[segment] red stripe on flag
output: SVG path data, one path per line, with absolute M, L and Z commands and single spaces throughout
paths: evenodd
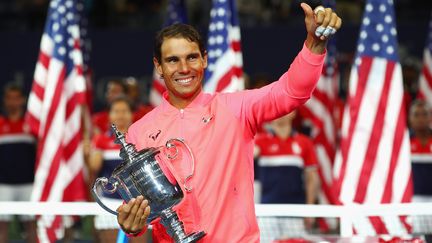
M 363 203 L 366 195 L 371 174 L 375 166 L 377 153 L 381 140 L 384 124 L 385 115 L 387 110 L 387 105 L 390 86 L 392 79 L 395 63 L 391 62 L 387 62 L 386 70 L 384 78 L 384 84 L 381 92 L 381 95 L 376 112 L 377 113 L 375 119 L 369 139 L 369 143 L 366 152 L 361 171 L 359 181 L 357 185 L 356 193 L 354 199 L 355 202 Z M 376 78 L 375 76 L 370 78 Z
M 153 80 L 153 89 L 157 91 L 159 94 L 163 94 L 166 90 L 166 89 L 165 85 L 164 85 L 157 80 Z
M 81 65 L 76 65 L 75 68 L 76 72 L 79 76 L 83 76 L 84 75 L 83 68 Z
M 69 143 L 64 146 L 63 152 L 63 156 L 65 160 L 65 161 L 69 161 L 71 158 L 71 157 L 75 152 L 80 144 L 82 137 L 81 131 L 77 131 L 77 132 L 69 142 Z
M 412 175 L 412 171 L 409 176 L 409 179 L 404 191 L 404 193 L 402 199 L 402 203 L 410 203 L 413 195 L 413 186 Z M 408 217 L 406 216 L 400 216 L 401 221 L 405 228 L 407 229 L 408 233 L 412 233 L 412 229 L 413 231 L 412 224 L 408 223 Z
M 62 216 L 56 215 L 55 216 L 50 228 L 43 229 L 45 230 L 49 240 L 49 242 L 55 242 L 58 240 L 56 234 L 56 229 L 59 229 L 62 225 Z
M 371 216 L 370 215 L 369 220 L 373 226 L 375 230 L 378 234 L 389 234 L 389 232 L 385 224 L 380 217 L 376 216 Z
M 336 147 L 331 144 L 329 139 L 324 131 L 324 123 L 323 119 L 312 113 L 312 111 L 306 106 L 301 106 L 300 108 L 300 112 L 302 116 L 311 120 L 314 125 L 314 126 L 319 128 L 319 132 L 313 140 L 315 144 L 318 144 L 324 147 L 326 153 L 331 161 L 334 158 L 335 154 L 335 148 Z M 326 110 L 326 113 L 331 116 L 330 110 Z M 328 109 L 328 105 L 323 108 Z M 332 134 L 335 135 L 337 134 Z
M 391 203 L 393 192 L 393 186 L 394 172 L 397 165 L 402 144 L 405 133 L 406 123 L 405 106 L 402 104 L 400 108 L 398 119 L 396 126 L 395 135 L 393 142 L 393 146 L 388 174 L 383 194 L 382 198 L 381 203 Z M 402 184 L 400 185 L 405 187 L 408 185 Z M 411 161 L 406 161 L 404 162 L 408 163 Z M 404 181 L 399 183 L 405 183 Z
M 56 112 L 60 102 L 62 94 L 63 88 L 63 80 L 65 79 L 66 71 L 65 67 L 63 66 L 61 70 L 57 79 L 55 90 L 52 99 L 51 103 L 45 124 L 46 124 L 43 136 L 44 140 L 47 136 L 49 131 L 52 124 L 53 118 Z
M 26 115 L 26 121 L 29 125 L 31 132 L 33 135 L 38 136 L 38 134 L 40 126 L 40 121 L 29 112 L 27 112 Z M 36 168 L 38 164 L 37 165 L 38 160 L 36 160 Z
M 62 157 L 63 149 L 64 148 L 60 145 L 59 145 L 50 164 L 50 169 L 49 167 L 48 175 L 43 186 L 42 195 L 41 193 L 40 201 L 48 201 L 49 196 L 56 177 L 59 169 Z M 41 158 L 38 155 L 39 159 Z
M 322 132 L 314 139 L 318 144 L 322 145 L 325 150 L 326 154 L 328 155 L 330 159 L 334 158 L 335 154 L 335 146 L 333 146 L 330 142 L 325 136 L 324 132 Z
M 40 100 L 43 100 L 45 91 L 43 87 L 42 87 L 35 81 L 33 81 L 32 90 L 31 92 L 37 96 Z
M 308 119 L 313 123 L 314 127 L 318 128 L 320 133 L 323 133 L 324 131 L 324 120 L 319 117 L 319 115 L 314 114 L 311 109 L 310 110 L 307 103 L 305 106 L 301 106 L 299 107 L 299 111 L 302 117 L 304 117 Z M 315 99 L 315 96 L 314 96 L 310 99 Z M 319 101 L 317 102 L 320 102 L 321 104 L 326 104 Z M 323 106 L 322 106 L 326 109 L 328 108 Z M 328 110 L 326 112 L 330 114 Z
M 46 69 L 48 69 L 51 59 L 51 57 L 50 56 L 46 54 L 41 51 L 39 54 L 38 60 L 41 65 Z
M 422 69 L 422 74 L 424 75 L 426 82 L 427 83 L 429 88 L 432 88 L 432 73 L 431 75 L 430 71 L 427 66 L 424 65 Z
M 52 144 L 46 145 L 46 139 L 50 130 L 52 123 L 54 117 L 60 102 L 60 99 L 62 95 L 63 86 L 63 82 L 66 72 L 65 68 L 63 67 L 58 78 L 52 101 L 47 117 L 46 122 L 46 126 L 42 138 L 39 142 L 38 155 L 38 159 L 39 159 L 46 146 L 53 146 Z M 50 169 L 45 183 L 44 184 L 41 196 L 40 201 L 45 201 L 48 199 L 50 191 L 58 171 L 59 165 L 61 160 L 62 152 L 62 148 L 61 144 L 56 144 L 58 147 L 55 155 L 53 159 L 50 164 Z
M 329 97 L 325 91 L 322 91 L 317 88 L 317 89 L 314 90 L 313 94 L 313 98 L 318 100 L 323 106 L 324 107 L 327 109 L 329 114 L 333 114 L 332 113 L 329 109 L 334 108 L 331 106 L 325 105 L 327 104 L 331 104 L 333 103 L 331 98 Z
M 85 188 L 86 182 L 83 172 L 81 169 L 79 172 L 70 183 L 64 190 L 63 197 L 63 201 L 67 202 L 80 201 L 84 201 L 91 198 L 90 197 L 87 193 L 88 193 L 86 186 Z
M 342 162 L 340 171 L 339 178 L 336 178 L 334 185 L 336 195 L 340 195 L 342 185 L 346 172 L 347 158 L 348 154 L 348 150 L 350 147 L 355 127 L 357 122 L 358 112 L 365 90 L 369 72 L 372 64 L 372 59 L 368 57 L 363 57 L 358 70 L 358 75 L 359 75 L 356 93 L 353 97 L 348 97 L 350 105 L 349 114 L 351 118 L 350 121 L 347 138 L 342 141 L 341 148 Z
M 66 106 L 66 110 L 65 119 L 67 120 L 69 119 L 71 114 L 74 112 L 78 105 L 83 104 L 85 103 L 86 99 L 86 93 L 84 92 L 77 92 L 68 100 Z
M 65 189 L 63 195 L 63 201 L 73 201 L 84 200 L 88 198 L 86 191 L 85 185 L 86 185 L 82 170 L 80 170 L 76 176 L 75 174 L 73 179 L 70 183 Z M 74 154 L 78 150 L 82 140 L 82 132 L 83 131 L 79 130 L 70 141 L 64 148 L 63 153 L 64 160 L 68 163 L 73 163 L 76 162 L 70 159 Z
M 401 104 L 400 110 L 396 128 L 391 159 L 390 162 L 390 166 L 384 192 L 382 198 L 381 203 L 391 203 L 392 201 L 394 177 L 394 172 L 397 165 L 398 159 L 405 134 L 406 123 L 405 104 Z M 402 182 L 401 186 L 405 186 L 404 195 L 403 193 L 402 202 L 405 203 L 410 202 L 413 194 L 412 174 L 410 172 L 409 178 L 406 185 Z M 407 232 L 412 233 L 412 228 L 411 224 L 407 222 L 407 216 L 399 216 L 400 219 Z M 402 163 L 406 162 L 408 163 L 411 161 L 402 161 Z
M 241 50 L 241 42 L 239 41 L 232 41 L 231 44 L 231 48 L 232 48 L 234 52 L 240 52 Z
M 242 73 L 242 68 L 237 67 L 233 67 L 221 77 L 218 83 L 216 88 L 216 92 L 220 92 L 222 91 L 230 84 L 233 77 L 241 77 Z

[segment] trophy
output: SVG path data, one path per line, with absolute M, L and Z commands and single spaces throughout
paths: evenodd
M 148 201 L 151 211 L 147 221 L 147 225 L 158 217 L 170 236 L 177 243 L 184 243 L 195 242 L 205 236 L 205 231 L 195 232 L 186 235 L 183 224 L 179 219 L 177 213 L 171 208 L 180 203 L 184 196 L 183 192 L 174 175 L 169 163 L 165 163 L 164 156 L 170 160 L 176 159 L 179 151 L 175 143 L 178 143 L 186 147 L 192 161 L 192 173 L 183 181 L 185 190 L 190 192 L 191 188 L 187 185 L 187 181 L 192 177 L 194 168 L 194 160 L 193 155 L 190 149 L 182 140 L 177 138 L 168 140 L 165 146 L 157 147 L 151 147 L 138 151 L 133 144 L 126 143 L 125 137 L 113 124 L 112 129 L 116 136 L 115 142 L 121 145 L 120 156 L 123 161 L 113 172 L 110 178 L 102 177 L 96 179 L 92 189 L 92 193 L 97 203 L 105 210 L 115 215 L 119 214 L 107 206 L 102 202 L 99 196 L 101 191 L 110 194 L 117 192 L 126 202 L 140 195 L 144 196 Z M 168 152 L 174 150 L 173 154 Z

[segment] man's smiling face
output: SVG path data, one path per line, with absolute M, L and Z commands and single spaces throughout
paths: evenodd
M 165 38 L 161 47 L 161 59 L 160 63 L 154 58 L 154 63 L 159 74 L 163 76 L 164 81 L 168 91 L 169 100 L 172 105 L 178 108 L 184 108 L 201 92 L 202 86 L 202 81 L 204 77 L 204 71 L 207 66 L 207 56 L 202 56 L 198 44 L 181 37 L 175 37 L 171 38 Z

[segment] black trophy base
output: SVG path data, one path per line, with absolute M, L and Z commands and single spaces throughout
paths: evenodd
M 189 234 L 186 238 L 182 239 L 179 243 L 191 243 L 196 242 L 200 239 L 204 237 L 206 234 L 205 232 L 201 231 L 199 232 L 197 232 Z

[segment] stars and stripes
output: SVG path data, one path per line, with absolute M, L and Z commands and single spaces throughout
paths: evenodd
M 186 23 L 187 19 L 186 10 L 184 0 L 169 0 L 167 7 L 167 14 L 164 26 L 168 26 L 177 23 Z M 160 76 L 154 68 L 152 82 L 152 87 L 150 93 L 149 99 L 151 105 L 156 106 L 160 104 L 162 99 L 162 94 L 166 91 L 166 87 L 164 81 Z
M 34 189 L 32 195 L 32 201 L 62 201 L 83 200 L 87 197 L 82 170 L 84 163 L 82 149 L 81 118 L 81 106 L 85 101 L 85 80 L 83 76 L 83 59 L 80 47 L 80 33 L 77 12 L 83 6 L 73 0 L 51 0 L 44 32 L 41 40 L 39 57 L 36 66 L 32 88 L 29 98 L 27 110 L 27 118 L 32 131 L 37 135 L 38 143 Z M 53 242 L 62 236 L 62 217 L 45 215 L 38 218 L 38 236 L 40 242 Z
M 432 108 L 432 16 L 429 23 L 429 27 L 427 41 L 424 49 L 423 56 L 423 65 L 419 81 L 419 92 L 418 94 L 419 98 L 426 100 L 430 108 L 431 106 Z
M 240 30 L 236 7 L 234 0 L 213 0 L 213 5 L 210 14 L 210 21 L 208 35 L 208 42 L 207 46 L 208 56 L 208 66 L 205 73 L 204 90 L 207 92 L 231 92 L 245 89 L 244 88 L 243 70 L 242 72 L 243 65 L 240 40 Z
M 397 34 L 395 20 L 393 0 L 368 0 L 366 4 L 358 43 L 356 59 L 351 71 L 349 87 L 348 105 L 345 110 L 343 119 L 341 147 L 335 162 L 335 189 L 341 204 L 373 204 L 410 202 L 412 193 L 411 180 L 410 148 L 403 97 L 402 72 L 397 53 Z M 404 217 L 385 217 L 370 217 L 354 222 L 354 230 L 359 234 L 367 235 L 382 234 L 400 235 L 409 232 L 411 228 Z

